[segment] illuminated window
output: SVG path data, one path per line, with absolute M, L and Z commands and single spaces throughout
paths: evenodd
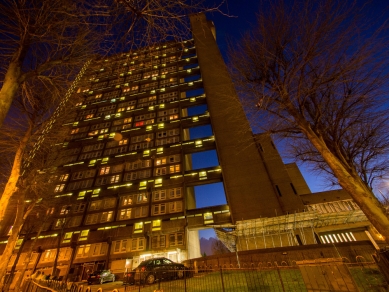
M 83 241 L 88 239 L 89 231 L 90 230 L 82 230 L 78 239 L 79 241 Z
M 163 182 L 163 179 L 161 178 L 156 178 L 155 181 L 154 186 L 157 187 L 161 187 Z
M 102 167 L 100 170 L 99 175 L 101 175 L 108 174 L 110 170 L 110 166 L 105 166 L 107 167 Z
M 89 256 L 89 253 L 91 245 L 89 243 L 88 245 L 84 245 L 78 246 L 76 256 L 76 258 L 87 257 Z
M 161 157 L 163 158 L 159 158 L 155 159 L 155 165 L 161 165 L 166 164 L 166 157 Z
M 136 199 L 137 197 L 136 201 L 139 205 L 139 203 L 144 203 L 148 202 L 148 193 L 140 193 L 136 195 Z
M 152 223 L 152 231 L 156 231 L 161 230 L 161 220 L 153 220 Z
M 120 145 L 124 145 L 128 144 L 128 139 L 123 139 L 121 140 L 120 140 L 118 144 Z
M 54 260 L 56 254 L 56 250 L 47 250 L 45 251 L 44 251 L 41 257 L 41 261 L 44 262 L 50 262 Z
M 124 220 L 132 218 L 131 217 L 131 215 L 132 209 L 130 208 L 126 209 L 124 209 L 120 210 L 119 220 Z
M 109 222 L 113 220 L 113 211 L 108 211 L 110 212 L 103 212 L 101 217 L 100 222 Z
M 81 191 L 80 193 L 79 191 L 78 197 L 80 198 L 84 198 L 86 193 L 86 191 Z
M 213 213 L 209 212 L 208 213 L 204 213 L 203 215 L 204 221 L 205 224 L 209 224 L 214 222 L 213 217 Z
M 67 243 L 70 242 L 73 235 L 73 232 L 69 232 L 65 233 L 63 240 L 63 243 Z
M 59 179 L 59 180 L 63 182 L 66 181 L 67 181 L 68 177 L 69 179 L 69 174 L 64 174 L 60 176 Z
M 121 178 L 121 175 L 113 175 L 115 176 L 111 176 L 109 179 L 109 183 L 111 184 L 119 182 Z
M 59 184 L 58 186 L 57 184 L 54 190 L 54 192 L 62 192 L 64 190 L 65 184 Z
M 88 136 L 93 136 L 98 134 L 99 132 L 99 130 L 95 130 L 90 132 L 89 131 Z
M 356 239 L 352 232 L 337 232 L 339 233 L 334 233 L 330 234 L 320 235 L 320 239 L 322 243 L 328 243 L 330 244 L 340 242 L 349 242 L 356 241 Z
M 69 214 L 71 209 L 71 205 L 66 205 L 62 207 L 60 211 L 60 215 L 62 215 Z
M 16 242 L 16 244 L 14 248 L 15 249 L 19 249 L 21 246 L 23 242 L 23 241 L 22 237 L 20 240 L 19 238 Z
M 64 226 L 66 219 L 67 218 L 59 218 L 61 219 L 57 219 L 54 226 L 55 229 L 62 228 L 60 227 Z
M 102 200 L 97 200 L 99 201 L 92 201 L 90 204 L 89 211 L 98 210 L 101 208 L 102 204 Z
M 132 205 L 133 203 L 133 195 L 129 195 L 121 197 L 121 206 L 125 206 Z
M 134 233 L 138 233 L 143 232 L 143 222 L 137 222 L 139 223 L 135 223 L 134 226 Z
M 169 173 L 173 173 L 180 172 L 180 165 L 178 164 L 176 165 L 170 165 L 169 168 Z

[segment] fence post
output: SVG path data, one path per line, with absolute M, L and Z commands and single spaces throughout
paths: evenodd
M 282 287 L 283 291 L 285 291 L 285 289 L 283 281 L 281 275 L 280 270 L 277 264 L 276 266 L 279 277 Z
M 187 273 L 186 273 L 184 269 L 184 291 L 186 292 L 187 291 L 186 282 Z
M 222 287 L 222 291 L 224 292 L 225 290 L 223 277 L 222 266 L 221 268 L 219 264 L 221 279 Z

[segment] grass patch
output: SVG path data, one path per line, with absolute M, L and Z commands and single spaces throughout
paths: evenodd
M 383 276 L 380 272 L 378 268 L 368 267 L 348 267 L 351 275 L 359 289 L 361 291 L 377 292 L 386 291 L 384 287 L 386 287 L 386 282 Z
M 192 292 L 213 292 L 220 291 L 231 292 L 239 291 L 244 292 L 260 291 L 267 292 L 280 292 L 284 291 L 297 292 L 307 292 L 303 279 L 299 270 L 293 269 L 287 269 L 285 270 L 227 270 L 204 273 L 197 274 L 193 277 L 185 279 L 169 281 L 164 281 L 148 286 L 141 287 L 140 291 L 145 292 L 153 292 L 156 290 L 162 290 L 165 292 L 179 292 L 183 291 Z M 140 290 L 136 286 L 131 289 Z

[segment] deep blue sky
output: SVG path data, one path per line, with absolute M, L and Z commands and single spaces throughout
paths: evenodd
M 226 0 L 221 9 L 227 16 L 220 13 L 207 13 L 207 18 L 214 22 L 216 29 L 217 43 L 225 59 L 227 60 L 226 54 L 228 39 L 230 43 L 238 42 L 240 37 L 248 30 L 255 25 L 256 14 L 259 10 L 260 0 Z M 389 1 L 385 0 L 372 0 L 370 1 L 360 0 L 355 1 L 359 7 L 363 7 L 363 15 L 367 22 L 376 19 L 381 18 L 385 15 L 389 15 L 388 11 Z M 300 166 L 300 169 L 312 192 L 317 192 L 329 189 L 324 179 L 315 175 L 305 166 Z M 225 203 L 222 197 L 222 185 L 213 185 L 211 186 L 202 188 L 197 191 L 201 195 L 197 198 L 198 206 L 203 206 L 207 205 L 209 196 L 208 191 L 221 204 Z M 207 231 L 200 231 L 200 237 L 206 237 L 215 236 L 212 229 Z M 283 145 L 276 145 L 282 154 Z M 215 205 L 214 200 L 210 205 Z M 209 4 L 217 0 L 210 1 Z M 384 18 L 389 20 L 389 17 Z

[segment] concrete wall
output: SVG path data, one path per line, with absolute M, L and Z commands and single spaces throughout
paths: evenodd
M 288 247 L 275 248 L 271 249 L 261 249 L 216 255 L 189 260 L 185 262 L 187 266 L 195 267 L 195 262 L 198 268 L 212 265 L 214 267 L 223 266 L 236 268 L 238 264 L 238 258 L 242 268 L 244 263 L 247 266 L 253 265 L 258 266 L 269 263 L 273 266 L 280 265 L 284 262 L 290 265 L 294 265 L 296 261 L 313 260 L 317 259 L 338 258 L 344 258 L 345 262 L 349 262 L 353 263 L 357 262 L 356 257 L 361 256 L 366 262 L 372 262 L 373 260 L 372 256 L 375 252 L 373 245 L 368 241 L 359 241 L 361 242 L 341 243 L 332 245 L 328 244 L 312 245 Z
M 191 25 L 206 96 L 212 126 L 216 140 L 216 146 L 220 163 L 222 167 L 227 202 L 230 207 L 233 221 L 263 217 L 268 217 L 283 214 L 287 211 L 282 206 L 273 186 L 270 181 L 254 140 L 251 129 L 239 100 L 226 66 L 217 46 L 209 23 L 203 13 L 190 16 Z
M 312 192 L 311 191 L 300 171 L 296 163 L 288 163 L 290 164 L 285 164 L 285 167 L 297 193 L 300 195 L 306 194 L 310 194 Z

